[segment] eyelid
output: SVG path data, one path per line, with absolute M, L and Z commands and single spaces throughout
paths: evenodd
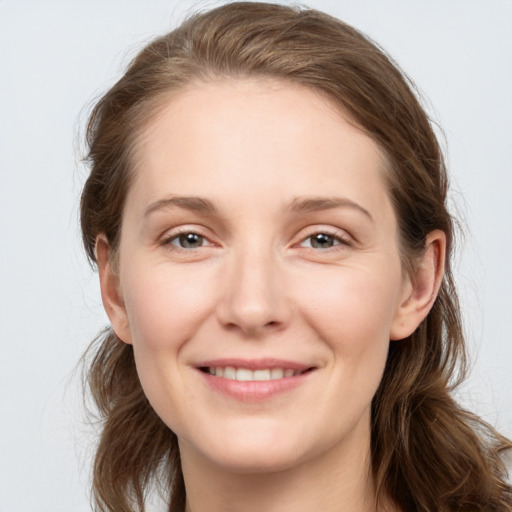
M 166 230 L 163 235 L 159 237 L 158 244 L 162 246 L 173 246 L 172 250 L 181 251 L 189 251 L 194 249 L 182 248 L 170 243 L 181 235 L 190 234 L 195 234 L 205 239 L 209 244 L 195 249 L 206 247 L 214 247 L 219 245 L 212 241 L 212 236 L 206 233 L 207 230 L 197 225 L 181 225 L 167 230 Z
M 330 250 L 339 250 L 339 245 L 342 248 L 353 245 L 354 239 L 347 231 L 333 226 L 321 225 L 313 225 L 301 230 L 297 237 L 299 238 L 298 242 L 294 244 L 294 247 L 301 247 L 301 244 L 305 242 L 309 238 L 317 234 L 324 234 L 332 237 L 339 241 L 339 244 L 329 248 L 321 249 L 306 247 L 301 248 L 312 250 L 316 252 L 322 251 L 323 252 L 327 252 Z

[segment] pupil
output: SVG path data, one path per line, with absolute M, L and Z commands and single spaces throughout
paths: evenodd
M 179 236 L 179 241 L 181 246 L 185 248 L 193 248 L 201 246 L 202 241 L 202 237 L 199 235 L 192 233 L 188 233 Z
M 333 245 L 333 241 L 331 236 L 326 234 L 320 233 L 321 234 L 314 235 L 312 241 L 312 246 L 315 248 L 323 248 L 330 247 Z

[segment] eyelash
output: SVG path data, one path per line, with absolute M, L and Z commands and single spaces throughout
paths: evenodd
M 323 230 L 318 230 L 308 235 L 307 237 L 303 238 L 299 245 L 303 247 L 316 252 L 321 251 L 323 252 L 339 250 L 351 246 L 351 242 L 345 233 L 339 230 L 333 231 L 327 229 Z M 313 242 L 314 237 L 322 236 L 322 235 L 330 239 L 333 244 L 329 247 L 323 248 L 318 247 L 316 248 L 311 245 L 307 247 L 302 244 L 309 240 Z
M 165 246 L 173 246 L 172 249 L 175 250 L 180 250 L 187 251 L 203 247 L 213 246 L 214 244 L 209 241 L 207 237 L 192 229 L 182 229 L 167 236 L 161 241 L 160 245 Z M 178 245 L 173 243 L 174 240 L 179 241 L 180 238 L 188 235 L 194 235 L 200 238 L 204 241 L 208 241 L 207 245 L 202 245 L 196 248 L 182 247 Z
M 352 245 L 346 234 L 340 230 L 333 231 L 327 229 L 323 230 L 318 230 L 301 239 L 300 243 L 293 246 L 298 247 L 302 247 L 310 251 L 319 252 L 336 251 Z M 204 247 L 211 247 L 215 245 L 205 236 L 195 230 L 184 228 L 165 237 L 159 244 L 167 247 L 172 246 L 171 250 L 182 251 L 190 251 Z M 182 236 L 194 235 L 208 244 L 197 247 L 183 247 L 173 242 L 177 240 L 178 244 Z M 313 243 L 313 238 L 322 235 L 328 237 L 329 241 L 333 243 L 330 247 L 324 248 L 302 245 L 309 240 Z

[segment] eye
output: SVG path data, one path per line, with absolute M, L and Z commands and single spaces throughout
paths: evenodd
M 348 245 L 348 243 L 340 237 L 332 234 L 323 232 L 319 232 L 309 236 L 301 242 L 300 247 L 306 247 L 316 249 L 329 249 L 335 246 L 342 244 Z
M 203 236 L 193 232 L 184 232 L 179 234 L 172 236 L 164 240 L 164 245 L 172 245 L 182 249 L 195 249 L 212 244 Z

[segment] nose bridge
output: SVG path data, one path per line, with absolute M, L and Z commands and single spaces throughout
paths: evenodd
M 285 324 L 288 318 L 285 291 L 281 285 L 282 277 L 280 270 L 279 259 L 268 243 L 262 244 L 253 239 L 251 243 L 239 250 L 234 250 L 229 262 L 230 269 L 226 274 L 224 293 L 219 308 L 221 322 L 232 328 L 236 327 L 245 333 L 256 333 L 262 330 L 275 329 Z

